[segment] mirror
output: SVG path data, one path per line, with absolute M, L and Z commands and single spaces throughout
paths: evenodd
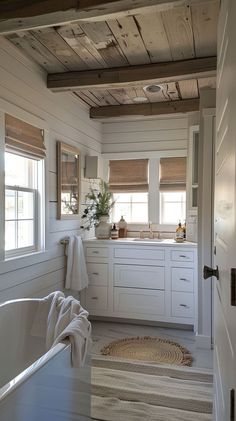
M 58 187 L 58 208 L 57 206 L 58 214 L 58 219 L 72 219 L 78 217 L 79 213 L 80 187 L 80 152 L 78 149 L 66 144 L 62 142 L 57 142 Z

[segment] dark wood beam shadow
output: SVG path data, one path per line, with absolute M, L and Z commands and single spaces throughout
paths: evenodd
M 103 89 L 122 88 L 140 85 L 147 85 L 151 83 L 161 84 L 162 83 L 177 82 L 181 80 L 186 80 L 212 77 L 216 75 L 217 57 L 205 57 L 201 58 L 180 61 L 151 64 L 125 67 L 83 71 L 52 74 L 48 75 L 48 80 L 47 84 L 48 88 L 54 92 L 67 91 L 97 89 L 101 88 Z

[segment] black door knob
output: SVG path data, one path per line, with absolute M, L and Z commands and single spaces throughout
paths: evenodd
M 208 279 L 210 277 L 215 276 L 219 281 L 219 271 L 218 266 L 214 269 L 205 265 L 203 269 L 203 275 L 204 279 Z

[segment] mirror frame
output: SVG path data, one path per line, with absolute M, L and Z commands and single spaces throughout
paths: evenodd
M 80 150 L 77 148 L 60 141 L 57 141 L 57 219 L 77 219 L 79 216 L 80 206 L 81 190 L 80 185 L 81 187 L 81 176 L 80 172 L 81 166 L 81 159 Z M 73 155 L 78 155 L 79 157 L 77 161 L 77 177 L 78 205 L 78 211 L 73 214 L 63 214 L 61 209 L 62 189 L 62 153 L 64 152 Z

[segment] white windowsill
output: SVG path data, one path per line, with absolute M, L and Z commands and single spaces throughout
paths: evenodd
M 27 252 L 23 254 L 19 255 L 6 256 L 4 260 L 2 261 L 6 262 L 20 259 L 25 258 L 29 258 L 36 255 L 40 255 L 45 253 L 45 250 L 39 250 L 41 251 L 37 251 Z
M 19 256 L 2 260 L 0 262 L 0 274 L 3 274 L 15 270 L 13 271 L 37 264 L 41 263 L 45 261 L 50 260 L 54 258 L 59 257 L 57 251 L 57 255 L 53 255 L 53 250 L 43 250 L 26 255 L 22 256 Z M 62 247 L 62 252 L 61 256 L 64 256 L 64 251 Z M 1 287 L 0 285 L 0 289 L 1 291 Z

